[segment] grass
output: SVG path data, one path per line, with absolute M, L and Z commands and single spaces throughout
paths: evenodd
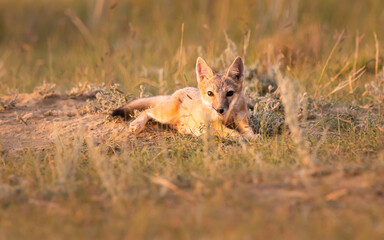
M 85 116 L 106 115 L 110 109 L 134 97 L 170 93 L 179 88 L 196 85 L 194 67 L 197 56 L 203 57 L 218 70 L 224 70 L 237 54 L 246 59 L 246 87 L 252 113 L 252 124 L 264 138 L 260 141 L 251 143 L 237 142 L 206 136 L 199 138 L 181 135 L 153 124 L 140 136 L 132 136 L 123 131 L 108 135 L 96 136 L 89 133 L 90 122 L 75 124 L 74 131 L 64 134 L 58 124 L 46 137 L 53 140 L 45 147 L 37 147 L 33 144 L 35 133 L 26 130 L 16 139 L 23 140 L 22 147 L 13 152 L 7 148 L 8 135 L 0 134 L 0 239 L 82 239 L 86 238 L 113 239 L 199 239 L 380 239 L 384 238 L 383 179 L 384 170 L 383 45 L 384 3 L 376 0 L 362 1 L 339 0 L 303 1 L 288 0 L 272 1 L 128 1 L 21 0 L 0 2 L 0 95 L 0 127 L 7 124 L 6 114 L 29 110 L 21 107 L 24 102 L 14 96 L 27 92 L 43 98 L 66 92 L 70 98 L 95 96 L 84 111 Z M 125 123 L 115 119 L 106 119 L 93 126 L 106 131 L 124 128 Z M 12 120 L 19 128 L 34 125 L 16 114 Z M 125 93 L 116 90 L 116 82 Z M 5 95 L 13 95 L 8 101 Z

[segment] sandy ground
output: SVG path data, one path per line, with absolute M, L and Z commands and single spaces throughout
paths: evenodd
M 133 137 L 127 131 L 128 123 L 118 119 L 115 121 L 106 121 L 106 114 L 90 113 L 87 109 L 88 101 L 93 101 L 93 96 L 72 96 L 65 94 L 40 95 L 36 93 L 30 94 L 19 94 L 17 98 L 17 102 L 15 106 L 0 112 L 0 144 L 3 151 L 10 153 L 15 153 L 25 148 L 44 149 L 48 147 L 54 143 L 58 136 L 72 136 L 78 134 L 95 137 L 101 141 L 116 140 L 129 140 Z M 149 125 L 147 132 L 136 137 L 142 140 L 145 145 L 145 139 L 149 140 L 160 136 L 172 134 L 170 131 L 150 131 L 157 127 L 156 125 Z M 0 99 L 3 102 L 10 102 L 15 96 L 5 96 Z

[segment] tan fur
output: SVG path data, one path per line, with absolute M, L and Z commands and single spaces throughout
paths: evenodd
M 244 66 L 241 58 L 237 57 L 229 68 L 226 74 L 215 74 L 212 70 L 202 58 L 197 58 L 196 69 L 198 88 L 189 87 L 178 90 L 171 95 L 137 99 L 133 101 L 121 108 L 115 110 L 112 115 L 128 116 L 135 110 L 145 110 L 129 125 L 129 130 L 133 133 L 137 134 L 143 131 L 147 122 L 152 119 L 164 124 L 168 124 L 183 134 L 192 134 L 198 136 L 206 132 L 208 127 L 212 125 L 216 135 L 223 137 L 242 137 L 253 140 L 255 136 L 248 123 L 248 114 L 246 100 L 243 90 Z M 233 95 L 231 96 L 230 91 L 233 91 Z

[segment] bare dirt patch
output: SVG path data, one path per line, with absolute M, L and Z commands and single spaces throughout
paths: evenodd
M 95 112 L 90 109 L 93 102 L 96 101 L 96 92 L 85 94 L 63 94 L 52 91 L 48 94 L 46 93 L 42 94 L 36 92 L 29 94 L 20 94 L 1 97 L 0 102 L 4 103 L 5 108 L 0 114 L 0 142 L 3 151 L 11 153 L 18 152 L 24 148 L 43 149 L 47 148 L 54 143 L 57 136 L 71 136 L 78 133 L 87 136 L 89 135 L 98 139 L 103 143 L 110 140 L 117 141 L 133 139 L 129 134 L 127 130 L 127 123 L 119 119 L 108 119 L 108 114 Z M 143 139 L 143 144 L 145 144 L 145 139 L 155 139 L 161 135 L 172 134 L 172 132 L 166 131 L 156 131 L 157 125 L 149 125 L 148 131 L 134 139 Z

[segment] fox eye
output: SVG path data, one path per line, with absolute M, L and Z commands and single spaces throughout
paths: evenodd
M 207 95 L 213 97 L 211 96 L 215 96 L 214 95 L 212 91 L 208 91 L 207 94 Z
M 227 97 L 233 96 L 234 92 L 235 91 L 228 91 L 226 95 L 229 96 Z

